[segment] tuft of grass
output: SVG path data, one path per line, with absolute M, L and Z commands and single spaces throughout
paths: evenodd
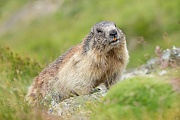
M 21 57 L 17 54 L 14 54 L 8 47 L 4 47 L 0 46 L 0 97 L 0 119 L 5 120 L 19 120 L 23 119 L 30 120 L 41 120 L 48 119 L 43 112 L 33 108 L 30 108 L 26 102 L 24 98 L 27 92 L 28 87 L 32 81 L 35 76 L 39 73 L 42 68 L 42 66 L 38 63 L 34 61 L 27 57 Z
M 103 102 L 97 107 L 94 108 L 94 114 L 92 118 L 92 119 L 103 120 L 110 120 L 108 119 L 115 120 L 123 119 L 134 120 L 142 120 L 146 119 L 149 120 L 153 119 L 160 120 L 179 119 L 180 117 L 180 103 L 179 101 L 180 97 L 179 93 L 175 92 L 170 84 L 163 80 L 158 77 L 151 77 L 153 78 L 145 77 L 137 77 L 127 80 L 123 81 L 114 86 L 108 93 Z
M 2 74 L 1 76 L 3 77 L 4 76 L 11 80 L 11 81 L 19 79 L 24 80 L 20 82 L 25 82 L 25 79 L 27 79 L 31 76 L 31 77 L 35 75 L 39 72 L 42 67 L 38 62 L 33 61 L 28 57 L 22 57 L 17 54 L 12 52 L 9 47 L 1 47 L 0 45 L 0 67 L 1 65 L 0 69 Z M 30 80 L 26 80 L 28 81 Z M 33 70 L 34 69 L 36 70 Z

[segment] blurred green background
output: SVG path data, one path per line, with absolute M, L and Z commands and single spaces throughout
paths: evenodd
M 179 9 L 180 1 L 178 0 L 169 1 L 157 0 L 145 1 L 147 0 L 98 0 L 46 0 L 39 2 L 39 4 L 37 0 L 18 0 L 14 1 L 10 0 L 5 0 L 7 1 L 0 0 L 0 32 L 3 34 L 0 34 L 0 44 L 9 47 L 14 51 L 22 55 L 29 56 L 33 59 L 37 60 L 43 64 L 47 64 L 56 58 L 70 47 L 79 43 L 88 33 L 90 29 L 94 24 L 103 20 L 106 20 L 115 22 L 119 28 L 123 30 L 127 38 L 128 47 L 130 54 L 130 60 L 129 67 L 137 67 L 153 55 L 156 44 L 163 48 L 167 48 L 173 45 L 180 46 L 180 14 Z M 32 11 L 35 13 L 38 12 L 38 9 L 34 9 L 26 6 L 32 3 L 39 7 L 44 6 L 48 8 L 52 3 L 57 9 L 50 13 L 45 15 L 33 16 Z M 40 14 L 46 13 L 48 9 L 44 9 Z M 42 3 L 46 1 L 50 1 L 47 5 Z M 63 1 L 60 4 L 59 1 Z
M 28 87 L 32 82 L 33 79 L 44 67 L 55 59 L 69 48 L 81 42 L 84 37 L 88 34 L 90 29 L 95 23 L 106 20 L 115 22 L 120 29 L 125 33 L 127 40 L 128 48 L 130 55 L 130 61 L 127 68 L 133 68 L 145 63 L 145 61 L 154 56 L 154 51 L 157 45 L 165 49 L 173 46 L 180 47 L 180 11 L 179 13 L 180 0 L 166 1 L 162 0 L 101 0 L 0 0 L 0 97 L 0 119 L 5 120 L 19 120 L 23 119 L 30 120 L 42 120 L 49 119 L 37 110 L 31 109 L 24 100 Z M 94 115 L 100 115 L 98 119 L 103 119 L 107 117 L 114 119 L 119 119 L 119 107 L 123 107 L 121 113 L 127 112 L 124 117 L 131 115 L 129 118 L 133 119 L 134 115 L 143 117 L 147 115 L 146 119 L 151 119 L 151 114 L 154 115 L 161 120 L 165 118 L 168 120 L 172 116 L 176 117 L 179 113 L 179 108 L 176 104 L 176 102 L 179 106 L 178 97 L 174 96 L 174 92 L 172 89 L 167 82 L 158 84 L 161 87 L 154 87 L 154 91 L 160 91 L 158 95 L 144 101 L 144 96 L 149 96 L 149 89 L 143 90 L 146 86 L 142 87 L 141 80 L 139 83 L 139 78 L 134 78 L 134 80 L 128 81 L 119 84 L 115 87 L 109 93 L 110 98 L 106 98 L 107 100 L 114 99 L 124 100 L 128 104 L 126 105 L 118 102 L 109 101 L 109 104 L 103 105 L 95 109 L 100 110 L 101 114 L 95 110 Z M 132 100 L 136 102 L 136 98 L 132 97 L 126 100 L 126 93 L 123 98 L 122 94 L 136 90 L 140 100 L 139 102 L 145 104 L 146 109 L 146 104 L 155 105 L 152 109 L 152 112 L 147 109 L 142 116 L 140 111 L 144 111 L 144 106 L 135 107 L 131 104 Z M 153 82 L 148 82 L 149 78 L 146 78 L 142 85 L 151 84 L 161 78 L 155 77 L 150 79 Z M 169 96 L 162 105 L 166 106 L 162 108 L 161 104 L 156 106 L 156 102 L 160 101 L 162 96 Z M 177 75 L 168 75 L 170 79 L 179 74 L 179 68 L 176 72 Z M 163 110 L 160 114 L 156 111 Z M 121 91 L 116 95 L 116 91 Z M 165 75 L 163 79 L 167 79 Z M 130 86 L 134 84 L 134 88 Z M 176 99 L 175 102 L 170 101 Z M 168 92 L 173 91 L 173 94 Z M 130 110 L 129 113 L 125 110 Z M 146 114 L 151 113 L 149 116 Z M 122 87 L 124 83 L 125 87 Z M 110 113 L 115 112 L 115 114 Z

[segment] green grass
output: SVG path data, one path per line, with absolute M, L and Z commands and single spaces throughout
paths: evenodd
M 95 111 L 94 115 L 92 119 L 103 120 L 120 120 L 118 119 L 127 120 L 145 120 L 143 119 L 150 120 L 170 120 L 178 119 L 180 114 L 180 104 L 179 100 L 180 98 L 180 94 L 174 91 L 171 85 L 165 80 L 156 76 L 151 78 L 147 77 L 137 77 L 121 82 L 113 87 L 108 93 L 103 102 L 98 105 L 98 107 L 94 107 Z
M 113 0 L 109 1 L 95 0 L 79 0 L 75 1 L 71 0 L 65 0 L 63 4 L 56 13 L 33 20 L 29 24 L 18 23 L 17 26 L 0 37 L 0 109 L 0 119 L 5 120 L 37 119 L 39 120 L 47 118 L 38 110 L 30 108 L 24 101 L 24 96 L 26 95 L 28 86 L 32 83 L 33 78 L 47 65 L 70 47 L 81 42 L 81 41 L 88 33 L 91 27 L 98 22 L 104 20 L 114 21 L 120 29 L 122 29 L 127 38 L 128 48 L 130 52 L 130 59 L 129 68 L 138 66 L 144 63 L 148 58 L 152 57 L 156 44 L 163 48 L 167 48 L 173 45 L 180 46 L 180 25 L 179 20 L 180 16 L 179 7 L 180 1 L 178 0 L 171 1 L 155 0 L 148 1 L 140 0 Z M 99 119 L 136 119 L 163 119 L 167 120 L 175 118 L 179 113 L 178 103 L 177 99 L 179 98 L 178 94 L 172 90 L 171 86 L 166 82 L 162 81 L 158 76 L 154 78 L 134 78 L 120 83 L 112 88 L 102 104 L 98 106 L 94 112 L 94 118 Z M 0 25 L 4 23 L 14 13 L 18 11 L 21 7 L 28 2 L 25 0 L 20 0 L 16 1 L 10 0 L 0 0 Z M 178 73 L 168 74 L 168 79 L 172 78 L 180 74 L 178 69 Z M 9 46 L 11 50 L 8 48 L 1 46 Z
M 34 78 L 42 68 L 39 64 L 39 63 L 32 61 L 28 58 L 23 58 L 18 55 L 19 54 L 15 54 L 8 48 L 0 47 L 0 96 L 0 119 L 5 120 L 10 120 L 31 119 L 38 119 L 43 118 L 43 117 L 42 113 L 38 112 L 38 110 L 33 110 L 29 107 L 25 101 L 24 96 L 26 95 L 27 89 L 27 88 Z M 31 118 L 31 116 L 35 117 Z

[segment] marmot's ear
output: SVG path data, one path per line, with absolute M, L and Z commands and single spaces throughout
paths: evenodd
M 116 25 L 117 24 L 113 22 L 114 26 L 117 27 Z
M 118 27 L 117 29 L 119 33 L 122 33 L 122 29 L 121 31 Z
M 92 27 L 90 30 L 90 34 L 93 36 L 94 35 L 94 31 Z

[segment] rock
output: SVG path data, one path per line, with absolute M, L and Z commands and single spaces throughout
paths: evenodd
M 159 59 L 161 67 L 165 68 L 166 67 L 170 66 L 171 67 L 176 67 L 180 66 L 180 48 L 176 48 L 174 45 L 172 49 L 167 49 L 162 52 Z
M 163 70 L 158 73 L 161 77 L 162 76 L 168 73 L 166 70 Z
M 159 47 L 156 48 L 156 52 L 155 52 L 157 56 L 157 57 L 151 59 L 147 61 L 147 63 L 139 67 L 133 71 L 131 72 L 126 73 L 124 76 L 125 79 L 140 75 L 144 75 L 149 74 L 153 72 L 158 69 L 163 69 L 167 67 L 179 67 L 180 65 L 180 48 L 176 48 L 174 45 L 171 49 L 167 49 L 163 51 L 159 49 L 161 48 Z M 162 70 L 160 74 L 159 72 L 159 75 L 167 74 L 163 71 Z
M 92 113 L 89 108 L 93 105 L 98 103 L 102 100 L 103 96 L 101 92 L 97 92 L 89 95 L 81 96 L 72 97 L 63 101 L 59 103 L 53 103 L 52 101 L 51 106 L 49 109 L 49 112 L 47 113 L 51 114 L 56 115 L 66 118 L 75 120 L 76 119 L 80 119 L 79 116 L 81 116 L 82 120 L 87 119 L 88 119 L 91 113 Z

